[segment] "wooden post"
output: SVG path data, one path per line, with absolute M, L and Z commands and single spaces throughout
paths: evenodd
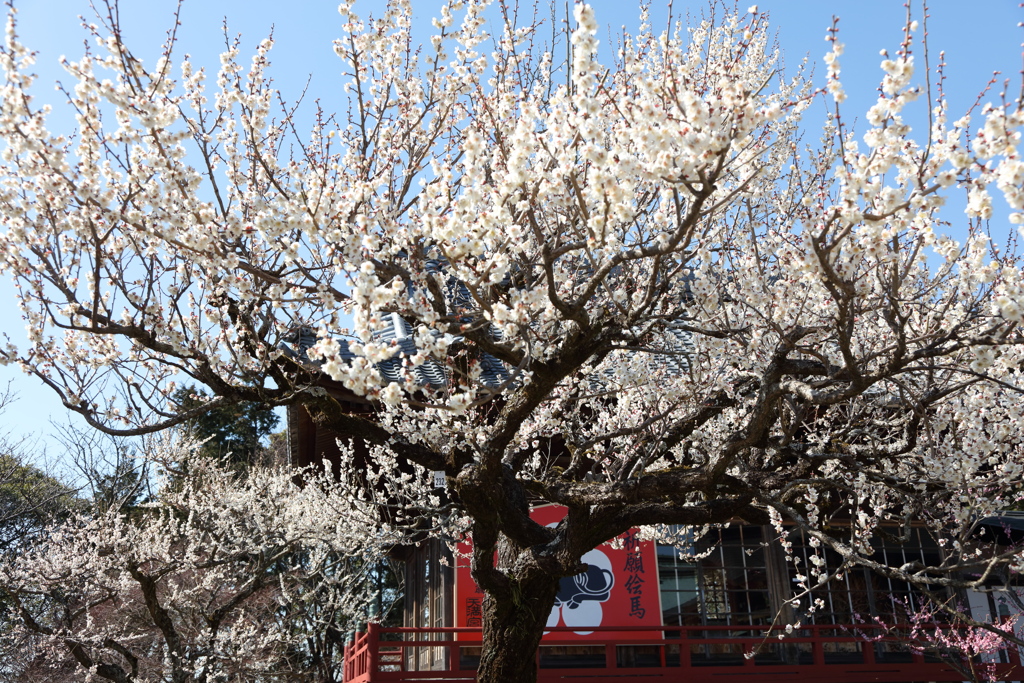
M 742 646 L 743 657 L 744 657 L 743 665 L 747 667 L 751 667 L 755 666 L 755 662 L 753 654 L 754 646 L 749 643 L 743 643 Z
M 379 628 L 379 624 L 369 622 L 367 634 L 367 681 L 371 683 L 377 679 L 376 675 L 379 669 L 379 641 L 380 637 Z
M 687 629 L 679 631 L 679 667 L 688 669 L 692 666 L 691 657 L 691 650 L 692 646 L 689 641 L 690 637 L 691 629 Z
M 446 640 L 450 643 L 445 646 L 448 661 L 446 670 L 450 672 L 460 670 L 461 664 L 461 648 L 458 642 L 457 636 L 452 632 L 448 632 Z
M 864 664 L 871 665 L 876 663 L 875 658 L 875 642 L 871 640 L 862 640 L 861 644 Z
M 350 648 L 351 656 L 350 664 L 352 671 L 350 676 L 345 681 L 351 680 L 365 674 L 366 663 L 365 660 L 365 652 L 360 652 L 359 644 L 362 636 L 362 632 L 356 631 L 349 642 L 348 648 Z

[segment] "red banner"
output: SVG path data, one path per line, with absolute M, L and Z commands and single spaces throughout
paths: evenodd
M 661 613 L 655 544 L 650 541 L 638 541 L 636 530 L 631 530 L 617 539 L 618 549 L 608 542 L 585 554 L 581 559 L 589 568 L 580 574 L 562 579 L 557 597 L 547 623 L 548 627 L 570 627 L 574 630 L 550 633 L 547 638 L 561 640 L 588 640 L 596 626 L 661 626 Z M 468 556 L 471 546 L 469 542 L 459 545 L 460 556 L 457 561 L 455 594 L 456 627 L 478 627 L 482 625 L 482 607 L 484 595 L 472 579 Z M 549 505 L 532 509 L 530 517 L 544 526 L 554 526 L 566 515 L 566 507 Z M 650 634 L 629 631 L 617 632 L 600 632 L 600 638 L 641 639 Z

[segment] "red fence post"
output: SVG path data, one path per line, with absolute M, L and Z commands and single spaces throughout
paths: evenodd
M 355 670 L 354 675 L 357 677 L 366 675 L 368 670 L 367 653 L 364 646 L 361 646 L 361 641 L 365 642 L 365 633 L 356 631 L 352 645 L 355 665 Z
M 742 643 L 741 648 L 744 660 L 742 665 L 749 667 L 755 666 L 754 651 L 755 646 L 750 643 Z
M 605 648 L 606 668 L 610 669 L 614 669 L 618 668 L 617 663 L 617 658 L 616 643 L 606 643 Z
M 369 622 L 366 640 L 367 664 L 367 681 L 371 683 L 376 679 L 376 675 L 379 669 L 379 643 L 380 637 L 379 628 L 379 624 Z
M 693 629 L 683 627 L 679 632 L 679 666 L 682 668 L 691 668 L 691 663 L 692 646 L 689 641 Z
M 862 649 L 862 658 L 865 665 L 872 665 L 876 663 L 875 656 L 875 641 L 870 639 L 862 639 L 861 645 Z
M 353 678 L 352 663 L 352 646 L 351 642 L 347 642 L 343 648 L 342 680 L 346 683 Z
M 448 658 L 447 671 L 458 671 L 461 667 L 461 648 L 458 643 L 458 638 L 454 631 L 445 631 L 447 639 L 452 643 L 446 646 L 447 658 Z

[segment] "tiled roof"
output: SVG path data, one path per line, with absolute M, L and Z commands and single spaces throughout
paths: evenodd
M 689 358 L 694 350 L 691 333 L 677 327 L 667 326 L 659 338 L 644 351 L 626 351 L 620 352 L 634 355 L 642 353 L 649 358 L 648 365 L 653 373 L 677 377 L 688 373 L 690 369 Z M 398 313 L 391 313 L 386 320 L 386 326 L 374 334 L 375 341 L 389 341 L 398 348 L 397 353 L 389 359 L 375 365 L 385 384 L 405 381 L 404 359 L 415 354 L 417 350 L 410 325 Z M 483 352 L 478 358 L 481 372 L 480 381 L 486 386 L 497 389 L 511 378 L 509 370 L 501 360 Z M 473 310 L 475 306 L 471 293 L 464 283 L 453 277 L 447 277 L 443 286 L 450 310 Z M 443 365 L 434 360 L 429 360 L 413 369 L 416 383 L 422 386 L 440 388 L 447 384 L 447 376 Z M 316 333 L 307 327 L 295 333 L 281 348 L 290 355 L 312 364 L 306 353 L 317 341 Z M 428 274 L 444 274 L 444 262 L 438 259 L 429 259 L 422 265 Z M 588 377 L 591 383 L 607 390 L 606 381 L 613 375 L 611 370 Z M 347 340 L 339 340 L 342 360 L 351 361 L 356 357 L 349 349 Z M 495 339 L 500 339 L 502 333 L 492 325 L 490 332 Z M 690 281 L 684 283 L 684 297 L 690 297 Z M 472 322 L 467 315 L 466 322 Z
M 393 382 L 404 383 L 404 359 L 417 353 L 417 348 L 408 323 L 398 313 L 391 313 L 386 326 L 373 336 L 376 341 L 388 341 L 398 348 L 397 353 L 388 360 L 379 363 L 375 366 L 386 384 Z M 507 381 L 510 375 L 503 363 L 492 355 L 484 353 L 480 356 L 481 371 L 480 380 L 485 386 L 497 388 Z M 441 364 L 434 360 L 428 360 L 413 369 L 415 380 L 420 386 L 428 386 L 438 388 L 445 386 L 447 382 L 446 372 Z M 291 356 L 300 358 L 309 363 L 314 363 L 305 353 L 318 341 L 314 331 L 308 328 L 302 328 L 289 339 L 287 345 L 282 345 L 282 349 Z M 351 362 L 357 357 L 349 350 L 349 342 L 343 339 L 339 341 L 341 359 Z
M 682 376 L 690 371 L 689 357 L 693 352 L 692 334 L 681 329 L 670 327 L 665 330 L 657 346 L 651 345 L 649 352 L 627 351 L 621 352 L 632 355 L 642 353 L 649 357 L 648 365 L 652 371 L 671 376 Z M 415 354 L 417 349 L 409 324 L 398 313 L 391 313 L 386 326 L 374 335 L 376 341 L 389 341 L 398 348 L 398 352 L 388 360 L 378 363 L 376 367 L 386 385 L 391 382 L 404 383 L 405 379 L 403 369 L 404 359 Z M 504 363 L 490 354 L 484 353 L 479 356 L 481 374 L 479 379 L 485 386 L 496 388 L 508 381 L 511 375 Z M 416 384 L 438 388 L 445 386 L 447 378 L 443 365 L 434 360 L 429 360 L 413 369 Z M 282 348 L 290 355 L 313 363 L 305 353 L 318 341 L 315 332 L 308 328 L 302 328 Z M 357 358 L 349 349 L 348 340 L 339 340 L 341 358 L 349 362 Z M 589 382 L 603 386 L 612 373 L 608 372 L 589 376 Z

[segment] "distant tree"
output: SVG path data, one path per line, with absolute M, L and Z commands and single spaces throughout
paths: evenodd
M 86 503 L 78 497 L 76 489 L 47 472 L 38 465 L 42 460 L 32 441 L 0 434 L 0 564 L 23 553 L 44 538 L 48 528 L 87 508 Z M 31 643 L 16 634 L 17 612 L 13 604 L 0 590 L 0 681 L 24 683 L 24 666 L 31 655 Z M 0 392 L 0 413 L 14 398 L 10 392 Z
M 187 421 L 185 425 L 195 439 L 205 442 L 202 448 L 204 454 L 216 457 L 228 457 L 233 464 L 252 465 L 264 448 L 264 440 L 269 437 L 279 422 L 279 417 L 273 410 L 258 402 L 246 401 L 236 403 L 215 405 L 204 410 L 210 403 L 211 397 L 204 391 L 193 386 L 181 387 L 170 397 L 177 410 L 183 412 L 199 412 L 196 416 Z
M 46 526 L 64 517 L 81 506 L 74 489 L 31 464 L 26 463 L 16 454 L 0 452 L 0 555 L 36 538 Z
M 75 490 L 26 461 L 25 455 L 8 443 L 0 446 L 0 563 L 26 551 L 42 539 L 50 526 L 85 508 L 84 501 L 78 500 Z M 17 612 L 10 600 L 0 590 L 0 681 L 25 681 L 21 676 L 23 666 L 31 652 L 30 644 L 16 633 Z
M 41 468 L 42 455 L 31 440 L 26 438 L 14 438 L 7 434 L 0 434 L 0 555 L 16 550 L 36 539 L 48 525 L 65 518 L 70 514 L 82 509 L 83 503 L 78 497 L 76 489 Z M 0 391 L 0 414 L 4 411 L 16 397 L 9 391 Z
M 188 463 L 174 487 L 163 487 L 155 499 L 130 516 L 112 508 L 79 516 L 55 528 L 23 552 L 0 561 L 0 594 L 17 617 L 0 636 L 0 646 L 22 653 L 22 676 L 46 680 L 93 680 L 94 675 L 121 683 L 148 681 L 335 681 L 340 662 L 332 655 L 345 632 L 367 617 L 367 605 L 375 599 L 368 571 L 378 563 L 386 536 L 374 552 L 364 540 L 380 527 L 372 506 L 357 502 L 331 478 L 308 472 L 301 487 L 291 472 L 255 467 L 242 478 L 223 462 L 203 456 L 193 443 L 149 443 L 161 450 L 146 454 L 160 463 Z M 321 670 L 332 672 L 331 677 L 317 678 Z M 330 653 L 318 650 L 326 642 Z
M 63 424 L 53 424 L 53 436 L 63 447 L 65 461 L 84 483 L 81 488 L 83 497 L 95 510 L 101 512 L 111 509 L 129 512 L 152 496 L 150 477 L 151 462 L 143 455 L 146 437 L 133 438 L 111 435 L 98 430 L 69 423 Z
M 258 459 L 261 464 L 265 466 L 286 466 L 289 464 L 288 435 L 286 428 L 279 431 L 268 434 L 268 441 L 266 445 L 260 449 Z

